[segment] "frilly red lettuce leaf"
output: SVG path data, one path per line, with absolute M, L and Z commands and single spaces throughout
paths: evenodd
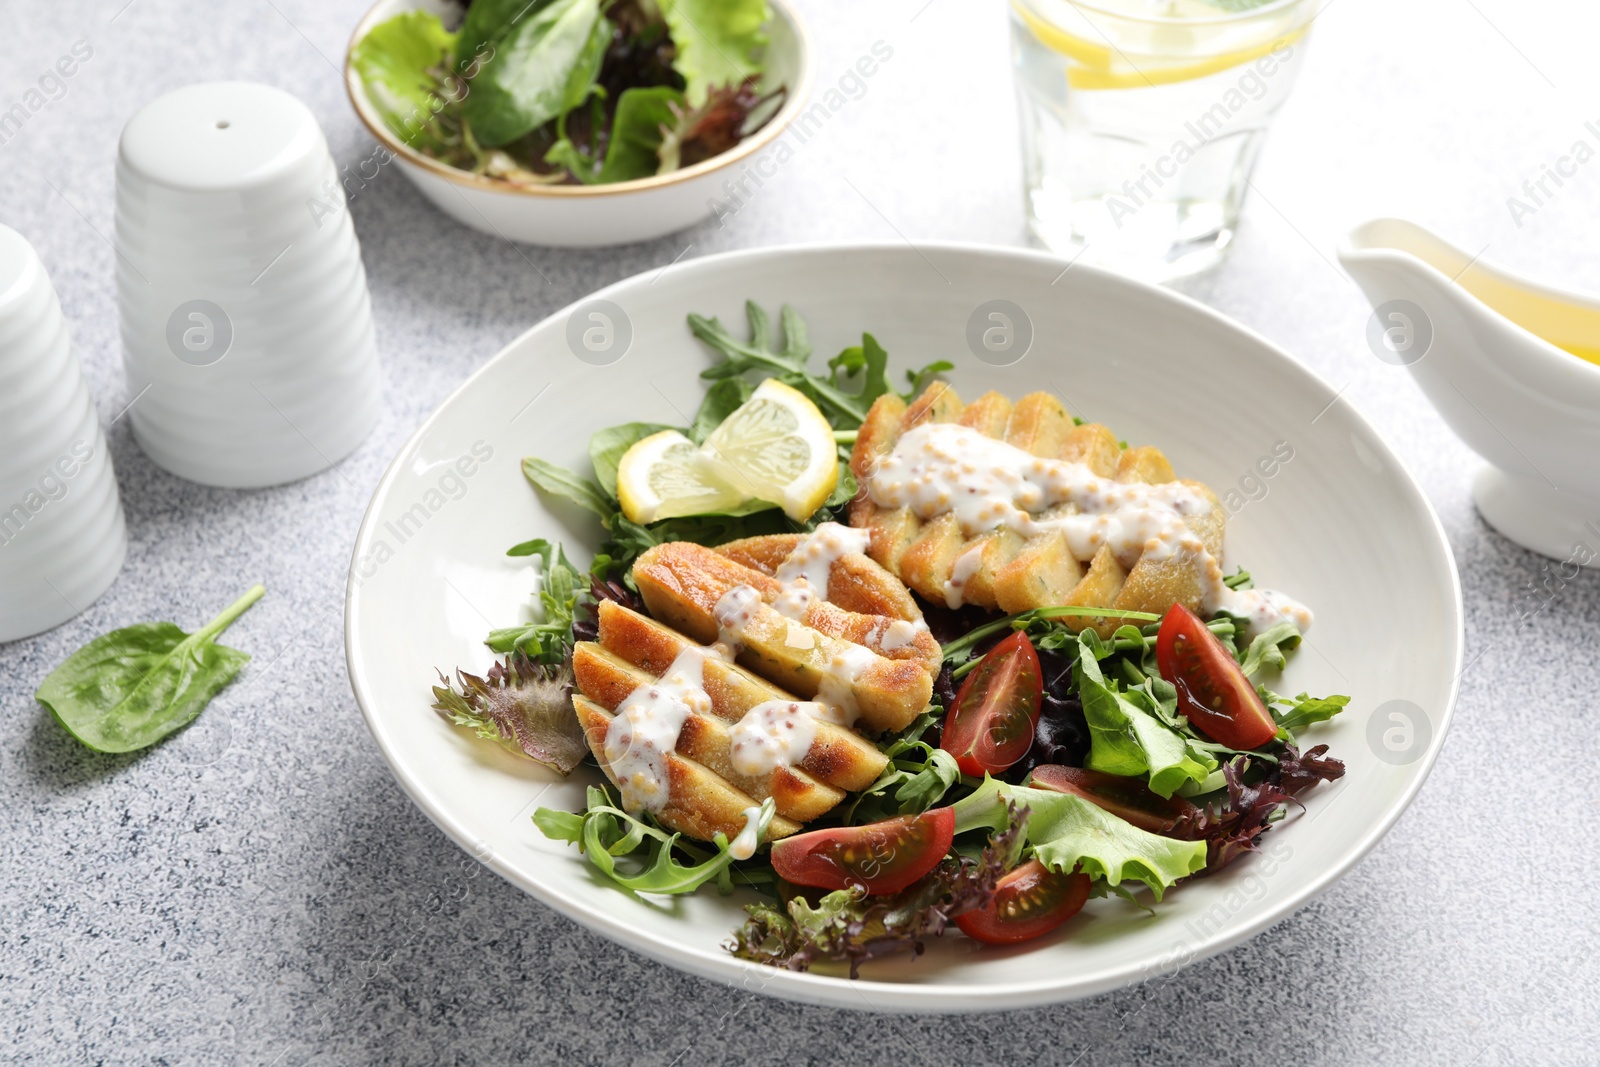
M 449 722 L 474 730 L 479 737 L 498 742 L 566 776 L 588 755 L 588 746 L 571 704 L 572 677 L 567 667 L 536 664 L 519 652 L 492 666 L 484 678 L 459 670 L 455 673 L 459 691 L 441 671 L 441 685 L 433 686 L 434 709 Z
M 807 971 L 815 962 L 848 962 L 852 979 L 858 976 L 860 965 L 869 959 L 908 950 L 920 956 L 926 938 L 941 936 L 958 914 L 989 904 L 999 880 L 1016 861 L 1026 816 L 1012 808 L 1008 828 L 991 836 L 979 859 L 949 856 L 927 876 L 896 895 L 869 898 L 860 887 L 827 893 L 815 903 L 797 895 L 782 906 L 764 903 L 746 906 L 749 918 L 725 947 L 741 959 L 796 971 Z
M 1335 780 L 1344 774 L 1343 762 L 1326 756 L 1328 746 L 1321 745 L 1302 754 L 1293 744 L 1285 746 L 1285 753 L 1266 778 L 1254 785 L 1244 782 L 1245 758 L 1239 756 L 1222 767 L 1228 795 L 1225 804 L 1210 804 L 1184 814 L 1169 834 L 1187 840 L 1207 842 L 1207 862 L 1203 873 L 1215 872 L 1246 853 L 1258 850 L 1258 836 L 1284 817 L 1287 803 L 1299 803 L 1295 796 L 1318 782 Z

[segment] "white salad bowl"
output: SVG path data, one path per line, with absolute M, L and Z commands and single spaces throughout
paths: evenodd
M 800 16 L 783 0 L 769 0 L 772 17 L 765 29 L 770 39 L 761 89 L 787 88 L 782 105 L 766 124 L 726 153 L 671 173 L 606 185 L 515 186 L 446 165 L 409 147 L 387 128 L 348 55 L 375 25 L 412 9 L 434 12 L 451 28 L 458 24 L 464 8 L 453 0 L 379 0 L 355 28 L 345 63 L 346 88 L 356 112 L 378 142 L 386 158 L 372 157 L 346 178 L 347 189 L 374 176 L 390 158 L 437 208 L 466 226 L 503 239 L 558 247 L 599 247 L 654 239 L 693 226 L 747 195 L 750 181 L 758 185 L 772 177 L 784 156 L 773 157 L 775 143 L 807 106 L 814 77 L 813 54 Z
M 1347 872 L 1378 842 L 1416 794 L 1442 745 L 1456 696 L 1463 644 L 1460 585 L 1445 536 L 1423 493 L 1370 425 L 1322 380 L 1260 337 L 1183 296 L 1031 251 L 971 246 L 878 244 L 764 249 L 691 260 L 666 273 L 624 280 L 539 323 L 485 365 L 436 411 L 394 460 L 373 498 L 358 538 L 347 588 L 347 657 L 353 688 L 377 744 L 410 797 L 453 839 L 503 877 L 584 926 L 675 967 L 784 998 L 858 1009 L 955 1012 L 1012 1008 L 1082 997 L 1143 980 L 1160 980 L 1289 916 Z M 697 373 L 712 361 L 683 321 L 693 311 L 741 324 L 746 297 L 774 311 L 787 301 L 808 321 L 815 367 L 869 330 L 889 351 L 893 370 L 948 358 L 951 384 L 964 396 L 1049 390 L 1131 442 L 1160 446 L 1181 474 L 1208 481 L 1230 511 L 1227 560 L 1313 607 L 1318 619 L 1274 690 L 1351 696 L 1348 712 L 1303 734 L 1347 763 L 1345 778 L 1304 794 L 1307 810 L 1269 831 L 1260 853 L 1175 890 L 1150 915 L 1117 899 L 1096 900 L 1052 936 L 1007 950 L 980 945 L 953 932 L 930 942 L 925 955 L 871 961 L 855 982 L 834 966 L 798 974 L 740 962 L 720 947 L 743 917 L 739 902 L 707 888 L 688 898 L 639 898 L 605 887 L 574 848 L 543 837 L 528 818 L 538 805 L 577 810 L 599 772 L 581 768 L 567 780 L 448 724 L 430 709 L 434 667 L 482 672 L 493 658 L 482 642 L 488 628 L 523 620 L 534 576 L 505 549 L 531 537 L 559 538 L 581 565 L 601 536 L 591 516 L 533 492 L 518 469 L 528 454 L 584 471 L 590 433 L 625 420 L 687 424 L 703 391 Z M 1405 651 L 1374 652 L 1373 619 L 1406 620 Z

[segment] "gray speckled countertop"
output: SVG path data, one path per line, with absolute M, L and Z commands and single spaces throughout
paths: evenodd
M 1453 732 L 1424 792 L 1373 854 L 1313 905 L 1247 944 L 1158 984 L 1047 1010 L 977 1017 L 875 1017 L 750 998 L 660 967 L 590 934 L 480 870 L 404 798 L 370 740 L 346 682 L 342 638 L 343 577 L 359 518 L 387 460 L 440 399 L 474 368 L 544 314 L 599 286 L 687 255 L 772 243 L 861 236 L 1024 241 L 1002 5 L 962 0 L 809 1 L 825 86 L 879 39 L 894 49 L 882 70 L 737 217 L 650 244 L 591 252 L 515 249 L 465 230 L 433 211 L 398 173 L 382 172 L 351 204 L 370 279 L 387 386 L 381 426 L 338 470 L 278 489 L 234 493 L 185 484 L 151 465 L 119 420 L 109 434 L 133 544 L 121 579 L 82 618 L 0 652 L 0 1061 L 65 1063 L 922 1062 L 1542 1064 L 1595 1061 L 1595 827 L 1600 574 L 1581 575 L 1529 619 L 1523 594 L 1543 563 L 1487 529 L 1468 497 L 1475 462 L 1402 373 L 1375 360 L 1363 343 L 1366 303 L 1331 263 L 1334 242 L 1351 223 L 1380 212 L 1414 216 L 1490 258 L 1572 287 L 1600 290 L 1600 163 L 1580 169 L 1518 225 L 1506 200 L 1590 132 L 1600 74 L 1578 0 L 1529 9 L 1510 0 L 1332 0 L 1315 31 L 1307 68 L 1265 152 L 1232 261 L 1184 289 L 1261 332 L 1341 386 L 1416 472 L 1444 523 L 1464 576 L 1469 667 Z M 341 164 L 366 158 L 372 143 L 348 107 L 336 66 L 363 0 L 67 0 L 49 4 L 0 1 L 0 110 L 11 105 L 79 38 L 94 56 L 0 151 L 0 217 L 37 246 L 59 290 L 103 423 L 129 402 L 120 368 L 110 246 L 115 141 L 139 104 L 182 83 L 228 77 L 265 80 L 299 95 L 316 113 Z M 139 619 L 172 618 L 191 628 L 259 579 L 271 592 L 228 636 L 257 660 L 190 731 L 141 756 L 101 757 L 77 747 L 30 698 L 43 674 L 91 635 Z M 1403 641 L 1402 618 L 1373 638 Z

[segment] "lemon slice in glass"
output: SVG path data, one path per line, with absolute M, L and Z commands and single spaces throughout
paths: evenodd
M 808 519 L 833 493 L 839 478 L 838 452 L 831 425 L 813 402 L 801 392 L 772 378 L 766 381 L 708 437 L 702 449 L 709 465 L 727 482 L 751 497 L 779 505 L 789 517 L 799 522 Z
M 713 472 L 701 452 L 687 437 L 675 430 L 665 430 L 641 439 L 628 449 L 617 466 L 617 495 L 624 515 L 633 522 L 644 524 L 668 518 L 730 511 L 745 503 L 748 496 Z

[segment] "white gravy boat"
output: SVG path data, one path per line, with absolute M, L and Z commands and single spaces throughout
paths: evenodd
M 1481 514 L 1497 531 L 1526 548 L 1574 564 L 1600 566 L 1600 301 L 1540 284 L 1483 263 L 1416 224 L 1398 219 L 1375 219 L 1352 230 L 1338 251 L 1340 261 L 1375 306 L 1375 323 L 1368 334 L 1379 357 L 1406 367 L 1451 428 L 1487 462 L 1474 481 L 1474 499 Z

